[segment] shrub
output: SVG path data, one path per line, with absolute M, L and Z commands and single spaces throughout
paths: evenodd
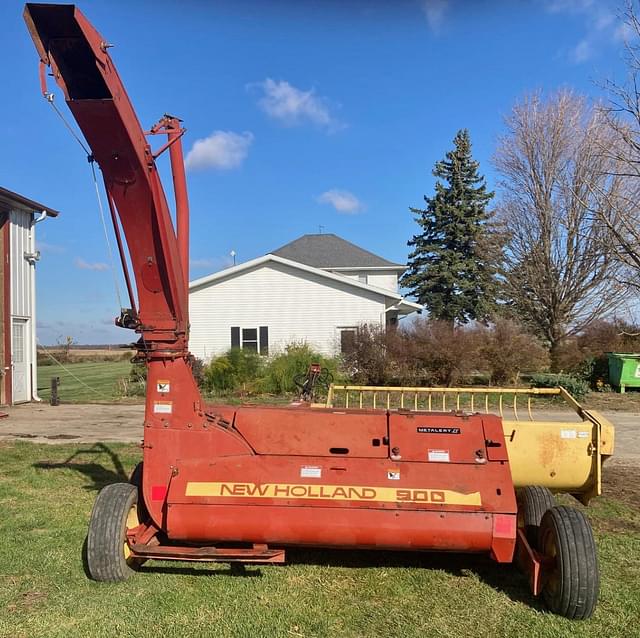
M 612 321 L 600 321 L 594 322 L 584 329 L 577 338 L 578 345 L 584 357 L 592 356 L 597 357 L 608 352 L 640 352 L 640 327 L 617 319 Z
M 203 388 L 205 385 L 205 365 L 202 359 L 196 357 L 190 354 L 190 362 L 192 374 L 196 383 L 199 388 Z
M 352 341 L 347 352 L 342 354 L 342 362 L 343 368 L 353 383 L 364 385 L 386 385 L 390 383 L 392 374 L 391 370 L 393 366 L 392 359 L 393 354 L 388 347 L 389 335 L 381 325 L 375 325 L 361 324 L 354 333 Z
M 558 374 L 547 373 L 545 374 L 536 374 L 531 377 L 531 383 L 532 387 L 545 388 L 561 386 L 577 399 L 582 399 L 589 391 L 589 384 L 584 380 L 572 375 L 562 373 Z
M 298 390 L 294 380 L 297 376 L 306 374 L 311 363 L 319 363 L 323 368 L 327 368 L 330 374 L 335 378 L 338 366 L 335 359 L 328 358 L 316 352 L 306 342 L 294 342 L 287 345 L 282 353 L 274 355 L 267 363 L 264 368 L 264 372 L 261 382 L 262 391 L 278 394 L 294 392 Z
M 464 381 L 472 372 L 480 367 L 482 362 L 481 349 L 484 329 L 472 326 L 459 326 L 446 322 L 423 319 L 417 321 L 404 331 L 407 355 L 413 359 L 417 380 L 426 385 L 441 385 L 450 386 Z
M 514 321 L 505 319 L 498 319 L 491 328 L 484 331 L 483 343 L 480 347 L 480 353 L 483 359 L 484 367 L 488 372 L 491 384 L 507 384 L 516 383 L 521 372 L 539 372 L 549 367 L 549 356 L 547 351 L 535 337 L 525 331 L 523 327 Z
M 130 372 L 127 377 L 120 378 L 118 381 L 118 393 L 124 397 L 131 397 L 144 396 L 146 393 L 146 389 L 147 369 L 145 363 L 136 363 L 131 366 Z
M 262 358 L 256 352 L 244 349 L 232 348 L 222 356 L 214 358 L 204 370 L 204 388 L 210 391 L 225 391 L 232 390 L 242 387 L 246 390 L 247 384 L 254 381 L 258 378 L 263 366 Z
M 566 340 L 559 348 L 558 361 L 561 370 L 581 379 L 588 383 L 592 388 L 599 389 L 606 388 L 608 383 L 608 363 L 606 353 L 611 352 L 640 352 L 640 327 L 615 319 L 611 321 L 602 320 L 593 322 L 585 328 L 576 336 Z

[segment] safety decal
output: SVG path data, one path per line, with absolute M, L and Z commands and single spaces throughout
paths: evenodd
M 157 414 L 172 414 L 172 401 L 154 401 L 154 407 L 153 411 Z
M 577 438 L 577 434 L 576 430 L 570 429 L 561 429 L 560 433 L 560 437 L 563 439 L 573 439 Z
M 298 500 L 326 500 L 347 501 L 429 503 L 435 504 L 481 506 L 480 492 L 466 494 L 450 490 L 423 488 L 395 488 L 374 486 L 319 485 L 263 483 L 265 484 L 225 482 L 187 482 L 185 496 L 191 497 L 281 499 Z
M 387 476 L 388 480 L 400 480 L 400 471 L 398 470 L 390 470 L 387 472 Z
M 157 392 L 160 393 L 169 393 L 170 391 L 170 381 L 166 380 L 158 380 L 157 383 Z
M 321 478 L 322 472 L 322 468 L 317 466 L 304 466 L 300 468 L 300 477 L 305 478 Z
M 444 462 L 448 463 L 450 460 L 449 450 L 436 450 L 428 449 L 428 460 L 431 462 Z
M 579 431 L 577 434 L 578 438 L 589 438 L 591 437 L 591 433 L 587 431 Z
M 444 427 L 422 426 L 418 426 L 417 429 L 417 433 L 426 434 L 449 434 L 456 435 L 461 433 L 461 429 L 457 427 Z

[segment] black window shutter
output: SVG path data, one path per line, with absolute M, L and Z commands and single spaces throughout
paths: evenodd
M 240 348 L 240 328 L 238 327 L 231 327 L 231 347 L 234 348 Z
M 268 355 L 269 351 L 268 336 L 268 326 L 261 326 L 259 329 L 259 337 L 260 355 Z

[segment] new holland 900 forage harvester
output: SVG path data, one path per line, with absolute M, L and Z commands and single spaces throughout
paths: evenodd
M 500 417 L 475 413 L 316 409 L 309 407 L 224 407 L 205 404 L 194 380 L 188 348 L 188 206 L 182 151 L 180 119 L 166 115 L 147 131 L 143 131 L 108 51 L 109 45 L 74 5 L 26 4 L 24 16 L 38 52 L 43 94 L 51 101 L 45 78 L 48 66 L 88 144 L 103 177 L 131 303 L 115 323 L 138 332 L 137 357 L 147 365 L 147 389 L 142 462 L 129 483 L 109 485 L 99 493 L 92 512 L 87 539 L 88 569 L 98 581 L 123 581 L 146 559 L 263 563 L 284 563 L 284 546 L 297 546 L 471 552 L 488 554 L 499 563 L 519 562 L 528 575 L 534 594 L 542 594 L 550 610 L 570 618 L 589 618 L 596 604 L 599 583 L 596 550 L 590 525 L 581 510 L 556 505 L 550 490 L 570 492 L 585 503 L 600 492 L 601 461 L 612 452 L 613 432 L 609 424 L 589 413 L 581 431 L 568 434 L 558 426 L 525 424 L 507 433 L 510 453 Z M 169 150 L 176 209 L 175 230 L 155 162 L 163 151 Z M 147 136 L 167 134 L 167 142 L 154 152 Z M 127 269 L 125 245 L 128 249 L 138 303 Z M 515 458 L 527 467 L 511 468 Z

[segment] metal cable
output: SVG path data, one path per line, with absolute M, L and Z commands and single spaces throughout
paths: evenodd
M 112 275 L 119 308 L 123 308 L 120 291 L 115 268 L 113 254 L 104 215 L 104 211 L 98 183 L 95 170 L 95 161 L 91 153 L 73 129 L 64 116 L 54 103 L 54 95 L 51 93 L 46 93 L 45 98 L 60 118 L 69 132 L 78 143 L 86 154 L 90 164 L 95 188 L 99 211 L 107 247 Z
M 90 152 L 86 147 L 80 138 L 73 129 L 67 121 L 64 116 L 54 103 L 54 94 L 50 93 L 45 93 L 44 97 L 58 115 L 68 130 L 84 151 L 88 157 L 92 154 Z
M 116 294 L 118 302 L 118 308 L 123 309 L 120 292 L 114 264 L 114 259 L 105 219 L 103 206 L 95 170 L 95 163 L 92 159 L 90 162 L 95 188 L 98 205 L 108 251 L 110 263 L 110 267 L 112 272 Z
M 46 349 L 41 343 L 38 338 L 37 340 L 38 346 L 58 365 L 68 374 L 82 385 L 94 392 L 100 396 L 103 396 L 103 393 L 92 387 L 87 384 L 75 375 L 69 370 Z

